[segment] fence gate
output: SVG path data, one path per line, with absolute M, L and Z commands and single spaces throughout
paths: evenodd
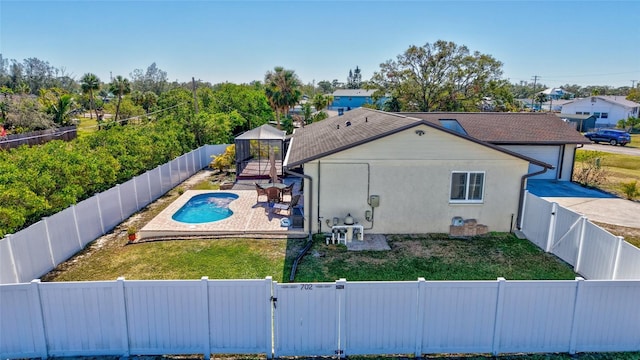
M 339 325 L 340 301 L 337 296 L 344 294 L 344 290 L 336 290 L 336 287 L 345 286 L 334 283 L 314 283 L 280 284 L 275 283 L 273 305 L 275 330 L 274 349 L 275 358 L 282 356 L 334 356 L 339 353 Z

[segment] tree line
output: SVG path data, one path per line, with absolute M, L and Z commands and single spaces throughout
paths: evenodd
M 346 82 L 323 80 L 304 84 L 293 70 L 278 66 L 265 74 L 264 80 L 241 85 L 245 91 L 254 90 L 263 94 L 271 111 L 267 112 L 276 125 L 291 131 L 295 121 L 301 126 L 328 117 L 321 111 L 332 103 L 331 93 L 337 89 L 374 89 L 374 103 L 369 106 L 388 111 L 521 111 L 524 107 L 517 99 L 530 99 L 536 103 L 546 100 L 539 92 L 547 87 L 544 83 L 528 82 L 511 83 L 502 78 L 502 63 L 490 55 L 471 50 L 466 46 L 442 40 L 420 46 L 413 45 L 393 59 L 385 61 L 369 80 L 362 80 L 362 71 L 358 66 L 347 71 Z M 118 75 L 106 84 L 93 73 L 86 73 L 77 81 L 62 68 L 55 68 L 47 62 L 36 58 L 29 58 L 22 61 L 4 59 L 0 53 L 0 121 L 9 132 L 19 132 L 44 129 L 69 124 L 78 112 L 88 111 L 90 118 L 96 118 L 101 128 L 147 115 L 159 109 L 158 96 L 176 88 L 190 89 L 191 83 L 169 82 L 166 72 L 153 63 L 145 69 L 135 69 L 126 77 Z M 582 86 L 565 84 L 562 88 L 577 97 L 596 95 L 622 95 L 633 101 L 640 101 L 640 91 L 638 87 Z M 232 91 L 229 86 L 198 81 L 197 86 L 201 89 Z M 291 117 L 290 110 L 299 104 L 302 108 Z M 382 104 L 378 100 L 383 98 L 388 100 Z M 105 114 L 111 115 L 109 122 L 105 118 Z M 228 120 L 237 124 L 243 120 Z M 241 130 L 242 126 L 234 126 L 234 130 Z

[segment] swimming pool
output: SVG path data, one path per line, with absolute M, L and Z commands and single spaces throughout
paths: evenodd
M 214 222 L 230 217 L 234 213 L 229 208 L 229 204 L 233 201 L 238 198 L 238 195 L 231 193 L 217 192 L 215 193 L 207 193 L 193 196 L 177 211 L 173 214 L 172 219 L 183 223 L 196 224 Z

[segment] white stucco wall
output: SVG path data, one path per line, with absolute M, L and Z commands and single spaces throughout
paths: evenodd
M 561 113 L 566 114 L 576 114 L 576 112 L 588 112 L 593 115 L 595 111 L 601 113 L 605 112 L 609 114 L 607 119 L 598 118 L 596 121 L 596 126 L 600 127 L 615 126 L 619 120 L 628 118 L 630 116 L 635 116 L 632 108 L 627 108 L 621 105 L 610 102 L 599 98 L 595 98 L 595 102 L 591 102 L 591 97 L 588 98 L 580 99 L 570 103 L 563 105 Z
M 329 229 L 324 219 L 343 218 L 349 213 L 367 229 L 366 233 L 413 233 L 448 232 L 452 217 L 475 218 L 479 223 L 488 225 L 490 231 L 507 231 L 511 229 L 512 214 L 515 221 L 518 204 L 521 176 L 527 173 L 529 162 L 426 126 L 414 128 L 305 164 L 305 173 L 314 179 L 312 230 L 317 231 L 318 204 L 323 232 Z M 449 202 L 452 171 L 485 171 L 484 202 L 479 204 L 453 204 Z M 368 195 L 380 195 L 380 206 L 374 209 L 374 224 L 364 220 L 365 211 L 371 209 L 367 202 Z M 419 129 L 426 133 L 420 137 L 414 132 Z
M 560 167 L 561 149 L 561 145 L 500 145 L 504 148 L 523 155 L 546 163 L 554 166 L 554 169 L 549 169 L 545 172 L 536 176 L 530 178 L 532 179 L 557 179 L 559 176 L 558 172 Z M 541 171 L 544 167 L 530 163 L 528 171 L 530 173 Z
M 564 157 L 563 162 L 562 173 L 559 180 L 566 181 L 571 181 L 571 176 L 573 172 L 572 170 L 574 165 L 575 159 L 575 152 L 577 145 L 575 144 L 566 144 L 564 151 Z

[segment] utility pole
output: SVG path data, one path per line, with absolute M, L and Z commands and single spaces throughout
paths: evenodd
M 630 80 L 632 83 L 632 87 L 630 88 L 634 89 L 635 87 L 635 82 L 639 81 L 637 80 Z
M 195 112 L 196 116 L 198 113 L 198 103 L 196 93 L 196 86 L 195 79 L 196 78 L 192 77 L 192 88 L 194 100 Z
M 536 91 L 535 93 L 536 87 L 537 79 L 541 76 L 535 75 L 533 77 L 534 82 L 533 89 L 534 90 L 533 93 L 531 107 L 532 111 L 536 110 L 534 109 L 536 93 Z

